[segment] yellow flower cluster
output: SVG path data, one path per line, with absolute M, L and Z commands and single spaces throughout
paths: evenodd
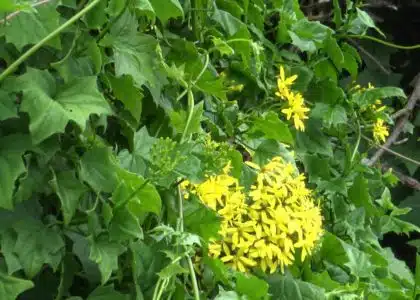
M 379 117 L 377 117 L 373 125 L 373 134 L 374 140 L 378 143 L 382 143 L 386 141 L 386 137 L 389 136 L 389 130 L 384 120 Z M 368 107 L 372 112 L 375 115 L 385 110 L 386 106 L 382 105 L 382 101 L 378 98 L 375 102 Z M 375 88 L 371 83 L 368 83 L 368 87 L 366 88 L 359 86 L 361 85 L 356 85 L 353 89 L 356 91 L 362 91 L 369 90 Z
M 222 218 L 220 231 L 221 239 L 212 241 L 208 247 L 209 255 L 218 258 L 222 261 L 238 271 L 246 272 L 255 267 L 259 267 L 264 271 L 274 272 L 279 268 L 283 272 L 285 266 L 289 266 L 294 262 L 297 249 L 299 249 L 302 261 L 311 254 L 322 233 L 322 218 L 319 207 L 314 203 L 310 190 L 306 188 L 303 175 L 297 173 L 293 165 L 284 161 L 281 157 L 275 157 L 262 168 L 255 164 L 248 162 L 248 164 L 259 172 L 249 194 L 240 186 L 238 180 L 229 175 L 230 165 L 223 169 L 223 174 L 210 177 L 205 181 L 199 184 L 184 182 L 182 187 L 186 193 L 187 199 L 190 192 L 198 196 L 201 201 L 210 208 L 216 211 Z
M 384 125 L 384 120 L 378 118 L 374 124 L 373 131 L 373 136 L 376 142 L 381 143 L 379 142 L 384 142 L 386 141 L 386 137 L 389 136 L 389 132 L 388 128 L 385 123 Z
M 280 72 L 279 76 L 277 80 L 278 92 L 277 90 L 276 95 L 284 100 L 286 100 L 287 104 L 286 108 L 282 109 L 281 112 L 286 115 L 288 121 L 293 118 L 295 128 L 303 132 L 305 128 L 303 120 L 308 119 L 307 113 L 309 110 L 305 105 L 303 96 L 299 92 L 295 92 L 290 89 L 293 83 L 297 78 L 297 74 L 286 78 L 283 66 L 280 66 Z

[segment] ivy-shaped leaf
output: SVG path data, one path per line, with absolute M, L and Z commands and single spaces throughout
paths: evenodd
M 9 275 L 2 273 L 4 272 L 0 272 L 0 299 L 5 300 L 16 300 L 21 293 L 34 287 L 34 285 L 32 281 L 21 279 L 16 277 L 8 276 Z
M 21 51 L 23 47 L 29 44 L 36 44 L 52 32 L 60 25 L 59 20 L 60 14 L 56 11 L 57 1 L 51 1 L 51 2 L 37 7 L 36 9 L 26 10 L 22 11 L 13 18 L 3 27 L 0 28 L 0 36 L 5 34 L 7 42 L 12 43 Z M 45 44 L 54 47 L 60 50 L 61 48 L 61 44 L 59 35 L 56 35 Z
M 113 271 L 118 270 L 118 256 L 125 251 L 125 247 L 118 243 L 109 241 L 106 236 L 102 236 L 96 239 L 90 238 L 90 253 L 89 258 L 98 264 L 101 274 L 101 280 L 102 284 L 106 283 L 109 279 Z
M 53 173 L 53 178 L 50 182 L 57 194 L 61 202 L 63 214 L 64 221 L 67 226 L 69 224 L 78 206 L 81 196 L 87 191 L 87 187 L 80 182 L 75 176 L 75 171 L 64 171 L 57 174 Z
M 28 113 L 30 118 L 30 123 L 29 127 L 34 144 L 38 144 L 53 134 L 63 132 L 69 120 L 72 120 L 78 124 L 83 131 L 85 129 L 86 123 L 90 114 L 112 114 L 111 108 L 98 90 L 96 82 L 96 77 L 82 77 L 75 80 L 64 86 L 57 86 L 55 80 L 48 71 L 42 71 L 35 69 L 29 69 L 26 73 L 17 79 L 13 89 L 17 91 L 23 90 L 23 101 L 21 106 L 21 110 Z
M 61 250 L 64 250 L 64 242 L 62 237 L 56 230 L 47 227 L 39 221 L 28 219 L 18 223 L 14 226 L 17 236 L 16 243 L 14 249 L 25 272 L 29 278 L 34 277 L 41 269 L 44 264 L 52 265 L 53 269 L 57 268 L 63 254 Z

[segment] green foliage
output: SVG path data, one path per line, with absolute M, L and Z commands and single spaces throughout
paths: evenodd
M 395 183 L 393 175 L 365 165 L 363 158 L 369 157 L 373 124 L 378 116 L 392 124 L 391 111 L 371 111 L 377 99 L 396 103 L 405 102 L 406 95 L 401 88 L 385 86 L 358 90 L 350 81 L 360 82 L 369 71 L 355 47 L 348 43 L 349 34 L 363 35 L 370 30 L 383 34 L 366 11 L 349 0 L 346 11 L 342 11 L 337 0 L 333 1 L 333 28 L 304 16 L 297 1 L 140 0 L 46 1 L 35 5 L 33 1 L 1 0 L 0 14 L 8 17 L 0 20 L 0 118 L 0 299 L 39 298 L 105 300 L 118 299 L 410 299 L 420 293 L 420 257 L 414 273 L 388 249 L 379 244 L 388 231 L 403 234 L 420 231 L 418 193 L 393 204 L 390 189 Z M 221 260 L 208 256 L 208 241 L 219 236 L 221 218 L 194 195 L 185 201 L 180 187 L 185 180 L 198 183 L 230 166 L 232 174 L 247 191 L 255 180 L 255 171 L 243 162 L 248 159 L 262 166 L 274 156 L 280 156 L 304 172 L 323 212 L 324 233 L 311 256 L 269 276 L 256 268 L 249 275 L 230 269 Z M 279 66 L 283 66 L 287 76 L 298 75 L 291 88 L 302 95 L 310 111 L 304 120 L 305 131 L 298 131 L 282 111 L 287 102 L 276 96 Z M 418 145 L 411 141 L 396 150 L 418 160 Z M 413 161 L 403 164 L 413 175 L 419 168 Z M 411 134 L 420 127 L 418 118 L 411 127 Z M 418 240 L 413 245 L 420 249 Z

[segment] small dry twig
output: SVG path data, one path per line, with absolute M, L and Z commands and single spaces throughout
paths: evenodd
M 400 134 L 403 130 L 406 123 L 409 119 L 411 113 L 420 97 L 420 72 L 415 79 L 414 89 L 406 105 L 404 113 L 398 121 L 393 131 L 388 138 L 384 145 L 377 150 L 366 164 L 370 166 L 374 165 L 380 158 L 384 153 L 386 151 L 390 152 L 390 148 L 398 138 Z
M 382 167 L 383 172 L 385 172 L 389 170 L 390 169 L 392 169 L 392 173 L 398 178 L 401 183 L 413 189 L 420 191 L 420 182 L 414 178 L 404 174 L 391 168 L 388 164 L 383 164 Z
M 360 45 L 356 42 L 350 39 L 348 39 L 349 42 L 357 48 L 367 57 L 371 60 L 377 65 L 379 69 L 387 75 L 391 75 L 391 71 L 384 67 L 378 59 L 373 56 L 373 55 Z
M 19 10 L 12 13 L 11 13 L 4 18 L 2 19 L 0 19 L 0 25 L 10 20 L 15 17 L 23 11 L 21 10 Z M 33 8 L 47 3 L 53 0 L 41 0 L 38 2 L 33 4 L 32 7 Z

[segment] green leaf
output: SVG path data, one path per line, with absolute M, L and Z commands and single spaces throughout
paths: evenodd
M 134 215 L 138 216 L 146 212 L 151 212 L 160 215 L 162 205 L 160 196 L 155 187 L 139 175 L 123 170 L 119 170 L 118 175 L 120 182 L 124 181 L 126 183 L 120 185 L 118 189 L 118 193 L 116 192 L 112 199 L 119 206 L 125 203 L 129 206 L 131 211 Z
M 409 196 L 402 201 L 399 205 L 400 208 L 411 208 L 412 210 L 405 215 L 400 218 L 405 221 L 410 222 L 418 226 L 420 226 L 420 221 L 418 217 L 418 215 L 420 211 L 420 202 L 417 200 L 420 199 L 420 192 L 415 192 L 413 195 Z
M 263 133 L 267 139 L 273 139 L 283 143 L 292 144 L 294 143 L 293 138 L 286 124 L 280 120 L 277 114 L 273 112 L 269 112 L 263 116 L 256 119 L 253 123 L 252 131 L 259 131 Z
M 116 271 L 118 268 L 118 256 L 122 254 L 125 250 L 125 247 L 115 242 L 110 242 L 104 235 L 96 239 L 92 238 L 89 239 L 90 245 L 90 253 L 89 258 L 98 264 L 101 274 L 101 280 L 102 284 L 106 283 L 109 279 L 113 271 Z
M 159 277 L 163 279 L 170 279 L 175 276 L 181 274 L 187 274 L 188 272 L 189 271 L 182 267 L 177 263 L 171 263 L 160 271 L 158 274 Z
M 125 1 L 123 0 L 110 0 L 107 7 L 106 11 L 110 16 L 114 17 L 118 16 L 122 12 L 125 7 Z M 135 1 L 137 2 L 136 5 L 138 5 L 137 3 L 142 1 Z
M 111 87 L 116 98 L 123 103 L 125 107 L 131 114 L 135 118 L 137 122 L 140 120 L 142 109 L 142 105 L 143 95 L 140 89 L 136 88 L 134 84 L 133 80 L 131 76 L 123 76 L 118 78 L 111 76 L 107 76 L 111 84 Z
M 340 105 L 333 105 L 322 103 L 316 103 L 314 108 L 311 111 L 311 117 L 316 118 L 321 120 L 325 123 L 327 127 L 335 126 L 339 124 L 347 124 L 347 115 L 346 111 L 344 107 Z
M 34 277 L 41 269 L 44 264 L 49 264 L 53 269 L 57 268 L 62 256 L 65 244 L 61 235 L 56 230 L 47 227 L 39 221 L 28 219 L 20 222 L 14 226 L 17 236 L 16 245 L 15 243 L 14 251 L 17 255 L 26 275 L 30 278 Z
M 98 4 L 95 7 L 95 9 L 89 11 L 84 15 L 84 19 L 89 29 L 100 29 L 107 21 L 109 22 L 106 14 L 107 2 L 106 0 L 100 0 Z M 92 0 L 88 2 L 91 4 Z
M 241 294 L 246 296 L 250 299 L 260 299 L 267 295 L 268 289 L 268 285 L 265 281 L 258 278 L 252 275 L 245 275 L 239 272 L 236 277 L 236 291 Z
M 215 300 L 239 300 L 241 299 L 237 293 L 233 291 L 226 291 L 221 287 L 220 286 L 220 290 L 218 294 L 214 299 Z
M 14 248 L 16 243 L 17 238 L 14 231 L 10 229 L 1 234 L 1 243 L 2 253 L 4 257 L 7 267 L 7 271 L 9 275 L 11 275 L 17 271 L 22 269 L 22 265 L 21 265 L 17 256 L 14 252 Z
M 122 207 L 120 208 L 114 209 L 112 218 L 110 222 L 110 226 L 109 231 L 111 241 L 116 241 L 121 242 L 127 240 L 134 239 L 132 238 L 143 239 L 143 232 L 138 218 L 126 207 Z
M 339 28 L 343 21 L 342 13 L 340 4 L 339 0 L 333 0 L 333 8 L 334 14 L 333 19 L 337 29 L 338 28 Z
M 310 175 L 309 176 L 309 181 L 312 182 L 316 182 L 321 179 L 329 181 L 331 177 L 330 173 L 330 170 L 328 166 L 329 162 L 329 160 L 324 158 L 321 158 L 317 155 L 310 155 L 308 154 L 303 157 L 303 163 L 305 167 L 305 172 Z
M 220 52 L 221 55 L 225 55 L 229 56 L 234 54 L 234 49 L 228 45 L 225 41 L 221 39 L 216 37 L 212 37 L 212 41 L 214 45 L 214 49 Z
M 376 210 L 373 204 L 370 196 L 369 191 L 367 180 L 362 176 L 364 175 L 359 174 L 355 179 L 352 186 L 350 188 L 348 192 L 348 197 L 350 201 L 356 205 L 356 207 L 364 207 L 369 214 L 374 214 Z
M 330 61 L 326 59 L 322 59 L 315 64 L 314 68 L 314 72 L 316 76 L 320 79 L 331 80 L 332 82 L 337 83 L 337 71 L 334 66 Z
M 415 285 L 416 287 L 420 287 L 420 256 L 417 252 L 416 256 L 416 260 L 415 275 Z M 414 291 L 416 292 L 416 296 L 419 292 L 419 291 Z
M 115 158 L 110 148 L 100 147 L 96 147 L 87 151 L 82 157 L 80 161 L 80 178 L 84 181 L 88 183 L 95 191 L 100 192 L 112 192 L 117 185 L 117 176 L 116 171 L 118 168 L 116 164 Z
M 5 34 L 6 38 L 6 41 L 15 45 L 20 52 L 23 47 L 29 44 L 36 44 L 48 35 L 60 25 L 59 20 L 60 15 L 56 10 L 56 1 L 51 2 L 43 5 L 39 5 L 35 10 L 26 10 L 22 11 L 10 20 L 4 27 L 0 28 L 0 36 Z M 60 36 L 58 35 L 46 42 L 46 45 L 57 48 L 59 50 L 61 50 Z
M 71 82 L 60 89 L 56 97 L 56 101 L 61 104 L 66 111 L 66 113 L 69 119 L 77 123 L 83 131 L 85 129 L 86 123 L 91 114 L 101 115 L 99 114 L 112 115 L 112 109 L 97 88 L 97 80 L 96 76 L 91 76 L 89 77 L 81 77 Z
M 143 14 L 148 17 L 148 18 L 154 22 L 155 21 L 155 17 L 156 15 L 154 10 L 149 0 L 138 0 L 137 2 L 136 0 L 135 7 L 136 9 L 138 14 L 142 15 Z
M 369 256 L 365 253 L 359 250 L 358 249 L 347 244 L 344 244 L 344 248 L 347 254 L 348 260 L 345 264 L 350 270 L 351 274 L 355 275 L 355 276 L 363 278 L 367 278 L 371 276 L 374 269 L 374 266 L 370 263 Z
M 361 107 L 365 107 L 369 105 L 374 103 L 377 99 L 382 99 L 386 98 L 395 97 L 406 98 L 406 96 L 403 90 L 399 88 L 393 87 L 385 87 L 381 88 L 375 88 L 364 91 L 361 93 L 355 93 L 352 98 L 352 101 Z
M 404 233 L 408 235 L 412 232 L 420 232 L 420 228 L 418 226 L 414 225 L 411 223 L 403 221 L 395 217 L 391 216 L 382 216 L 380 219 L 381 233 L 384 234 L 390 232 L 394 232 L 400 234 Z
M 340 287 L 340 283 L 331 279 L 331 278 L 327 271 L 323 271 L 322 273 L 316 273 L 309 270 L 308 274 L 304 274 L 309 277 L 308 280 L 311 283 L 323 288 L 327 291 L 331 291 L 336 289 Z
M 316 153 L 324 155 L 331 157 L 333 156 L 333 152 L 331 143 L 328 138 L 324 135 L 320 129 L 320 127 L 315 121 L 309 120 L 305 126 L 305 132 L 297 132 L 295 139 L 297 147 L 296 151 L 303 154 L 310 153 Z
M 81 196 L 87 191 L 87 187 L 80 182 L 76 177 L 74 171 L 65 171 L 57 173 L 53 172 L 53 178 L 50 183 L 54 189 L 58 196 L 61 202 L 63 214 L 64 222 L 67 226 L 69 224 L 78 206 Z
M 229 36 L 232 36 L 236 34 L 241 31 L 247 32 L 246 25 L 237 18 L 235 17 L 231 14 L 230 13 L 223 10 L 215 9 L 212 18 L 215 21 L 220 25 Z
M 102 45 L 112 47 L 114 53 L 115 73 L 116 77 L 120 77 L 124 75 L 131 75 L 135 84 L 138 88 L 147 83 L 154 88 L 160 87 L 164 83 L 157 54 L 158 43 L 156 39 L 150 35 L 143 34 L 136 32 L 137 24 L 135 16 L 126 11 L 118 21 L 115 26 L 111 28 L 111 35 L 106 36 L 101 43 Z
M 96 75 L 101 71 L 102 65 L 102 58 L 100 50 L 95 40 L 94 39 L 90 39 L 85 43 L 83 52 L 76 49 L 76 43 L 72 43 L 72 48 L 70 48 L 68 54 L 62 59 L 56 62 L 51 63 L 51 66 L 58 71 L 60 75 L 64 80 L 66 84 L 70 83 L 76 80 L 81 77 L 87 77 L 91 76 Z
M 351 21 L 349 31 L 350 33 L 359 34 L 365 34 L 368 28 L 373 28 L 380 34 L 385 37 L 385 35 L 375 24 L 373 20 L 368 13 L 358 8 L 356 8 L 357 15 L 356 18 Z
M 63 132 L 69 120 L 74 120 L 84 131 L 89 114 L 113 114 L 109 105 L 97 89 L 96 77 L 82 77 L 62 87 L 57 87 L 54 79 L 48 71 L 42 71 L 34 69 L 29 69 L 25 74 L 18 78 L 14 90 L 23 90 L 23 100 L 21 110 L 28 113 L 30 117 L 30 124 L 29 128 L 31 132 L 34 144 L 39 143 L 54 133 Z
M 110 285 L 97 287 L 88 297 L 87 300 L 126 300 L 130 299 L 130 296 L 128 295 L 123 294 L 115 290 L 113 284 Z
M 187 201 L 184 205 L 184 221 L 185 227 L 188 232 L 197 234 L 201 237 L 206 241 L 212 238 L 218 237 L 218 232 L 220 228 L 220 220 L 216 213 L 212 210 L 201 203 L 197 201 Z
M 188 128 L 186 132 L 186 136 L 189 136 L 194 133 L 201 131 L 201 122 L 203 111 L 204 111 L 203 106 L 204 102 L 200 102 L 194 106 L 192 116 Z M 179 112 L 173 111 L 170 115 L 171 123 L 177 134 L 182 134 L 187 124 L 188 116 L 188 112 L 184 110 L 177 111 Z
M 19 5 L 15 4 L 15 1 L 11 0 L 3 0 L 0 4 L 0 12 L 8 12 L 16 10 L 18 6 Z
M 344 55 L 335 38 L 331 36 L 329 36 L 325 41 L 325 46 L 324 48 L 330 58 L 331 59 L 338 70 L 341 70 L 342 67 L 344 62 Z
M 14 206 L 12 195 L 15 187 L 15 182 L 18 177 L 23 173 L 24 173 L 26 169 L 23 163 L 22 158 L 20 153 L 16 153 L 11 151 L 4 150 L 0 150 L 0 168 L 1 172 L 0 181 L 0 207 L 7 209 L 12 210 Z
M 277 276 L 272 277 L 267 280 L 270 285 L 270 293 L 277 299 L 282 300 L 291 299 L 302 300 L 302 298 L 298 285 L 292 277 L 286 276 Z
M 89 281 L 96 284 L 100 283 L 101 279 L 101 274 L 97 264 L 89 259 L 90 250 L 90 246 L 87 237 L 72 232 L 68 232 L 66 235 L 70 238 L 73 244 L 72 252 L 79 260 L 82 266 L 83 271 L 89 279 Z
M 163 24 L 166 24 L 169 19 L 179 17 L 184 17 L 184 13 L 181 5 L 178 0 L 169 0 L 163 5 L 161 4 L 163 3 L 158 0 L 149 0 L 149 1 L 152 5 L 158 19 L 159 18 Z
M 313 52 L 325 42 L 323 41 L 327 38 L 331 31 L 327 26 L 323 25 L 318 21 L 314 22 L 313 21 L 309 21 L 305 18 L 303 18 L 298 21 L 292 25 L 291 30 L 288 31 L 294 45 L 302 51 Z
M 290 70 L 291 74 L 295 74 L 299 77 L 296 80 L 293 84 L 293 89 L 295 89 L 301 92 L 302 93 L 306 91 L 310 83 L 313 79 L 314 75 L 313 71 L 309 68 L 305 66 L 294 66 L 290 68 Z
M 9 275 L 2 273 L 4 272 L 0 272 L 0 299 L 5 300 L 16 300 L 21 293 L 34 287 L 34 285 L 32 281 L 21 279 L 16 277 L 8 276 Z
M 289 150 L 287 150 L 286 146 L 274 140 L 264 140 L 257 148 L 253 156 L 253 161 L 261 166 L 267 163 L 271 159 L 275 156 L 280 156 L 288 162 L 295 164 L 294 158 Z
M 299 300 L 309 299 L 318 300 L 322 300 L 326 299 L 325 295 L 324 290 L 316 286 L 309 283 L 294 279 L 289 275 L 285 276 L 276 275 L 268 277 L 268 281 L 270 287 L 269 292 L 273 295 L 273 299 L 284 300 L 294 299 Z
M 153 293 L 153 287 L 156 282 L 156 276 L 157 272 L 163 268 L 167 263 L 166 258 L 162 251 L 161 245 L 155 243 L 151 243 L 149 239 L 148 241 L 138 241 L 130 243 L 130 248 L 133 254 L 133 262 L 135 267 L 133 276 L 136 276 L 143 292 L 146 293 L 150 291 Z
M 406 284 L 413 285 L 414 283 L 414 278 L 413 274 L 404 261 L 402 261 L 396 258 L 395 257 L 391 249 L 389 248 L 385 248 L 383 252 L 385 257 L 388 262 L 388 267 L 390 272 L 395 276 L 401 280 L 403 280 Z
M 2 121 L 10 118 L 14 118 L 18 117 L 16 104 L 14 103 L 12 97 L 10 96 L 5 92 L 0 90 L 0 121 Z

